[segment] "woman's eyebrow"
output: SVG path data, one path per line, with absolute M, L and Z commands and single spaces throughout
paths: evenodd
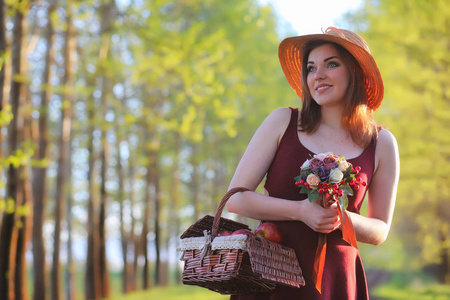
M 326 61 L 336 58 L 340 59 L 339 58 L 338 56 L 332 56 L 327 58 L 323 61 L 326 62 L 328 62 Z
M 337 56 L 333 56 L 329 57 L 325 59 L 324 58 L 324 62 L 326 62 L 332 59 L 336 59 L 335 58 L 339 59 L 339 57 Z M 308 61 L 307 65 L 308 64 L 314 64 L 314 61 Z

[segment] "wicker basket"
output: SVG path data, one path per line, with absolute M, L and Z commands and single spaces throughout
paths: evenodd
M 293 249 L 250 235 L 217 236 L 218 232 L 225 230 L 232 232 L 239 229 L 249 229 L 247 225 L 221 217 L 222 211 L 227 201 L 234 193 L 249 190 L 245 188 L 233 188 L 222 199 L 216 211 L 215 217 L 206 216 L 189 227 L 181 236 L 181 244 L 180 249 L 183 253 L 181 259 L 185 264 L 182 276 L 183 284 L 201 286 L 222 294 L 246 294 L 270 292 L 279 284 L 299 288 L 305 284 L 299 264 Z

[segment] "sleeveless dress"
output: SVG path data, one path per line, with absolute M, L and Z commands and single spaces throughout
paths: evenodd
M 282 232 L 284 245 L 294 249 L 302 269 L 306 284 L 298 289 L 279 285 L 271 294 L 237 295 L 231 296 L 230 300 L 283 300 L 296 299 L 313 300 L 317 299 L 324 300 L 355 300 L 368 299 L 368 292 L 365 274 L 361 259 L 358 251 L 344 241 L 340 230 L 336 230 L 328 234 L 327 241 L 326 257 L 322 281 L 322 293 L 317 292 L 312 278 L 314 259 L 318 241 L 318 233 L 309 228 L 306 224 L 300 221 L 276 221 L 275 223 Z M 291 120 L 281 140 L 273 161 L 268 171 L 265 186 L 270 196 L 296 201 L 305 200 L 307 195 L 299 193 L 300 188 L 294 184 L 294 177 L 298 175 L 301 165 L 314 154 L 302 145 L 298 137 L 297 130 L 298 110 L 292 108 Z M 352 165 L 361 167 L 360 177 L 367 182 L 369 187 L 374 169 L 376 140 L 374 140 L 363 152 L 360 156 L 348 160 Z M 360 210 L 367 188 L 362 186 L 358 191 L 354 190 L 355 195 L 349 198 L 348 210 L 359 214 Z

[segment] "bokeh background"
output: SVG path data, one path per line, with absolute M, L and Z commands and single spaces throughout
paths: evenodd
M 356 31 L 366 39 L 382 73 L 385 85 L 385 99 L 375 115 L 378 122 L 393 132 L 398 141 L 401 160 L 401 175 L 393 225 L 387 241 L 379 246 L 359 245 L 367 273 L 372 299 L 450 299 L 450 55 L 450 7 L 446 0 L 271 1 L 267 0 L 1 0 L 0 8 L 0 299 L 191 299 L 227 299 L 201 288 L 180 286 L 181 267 L 176 250 L 180 233 L 205 214 L 213 214 L 254 131 L 271 111 L 281 106 L 300 107 L 300 101 L 283 76 L 277 57 L 277 46 L 284 37 L 317 32 L 331 25 Z M 224 216 L 245 222 L 254 227 L 258 223 L 224 212 Z

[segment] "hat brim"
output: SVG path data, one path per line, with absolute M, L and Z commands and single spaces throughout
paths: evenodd
M 286 77 L 289 83 L 299 97 L 303 98 L 301 81 L 302 59 L 302 50 L 307 43 L 314 40 L 320 40 L 335 43 L 348 50 L 360 65 L 364 75 L 363 81 L 366 89 L 367 97 L 367 105 L 370 109 L 375 110 L 380 106 L 384 95 L 384 86 L 381 74 L 374 59 L 370 53 L 363 48 L 349 41 L 334 35 L 326 34 L 313 34 L 293 37 L 284 39 L 280 44 L 278 52 L 281 66 Z

